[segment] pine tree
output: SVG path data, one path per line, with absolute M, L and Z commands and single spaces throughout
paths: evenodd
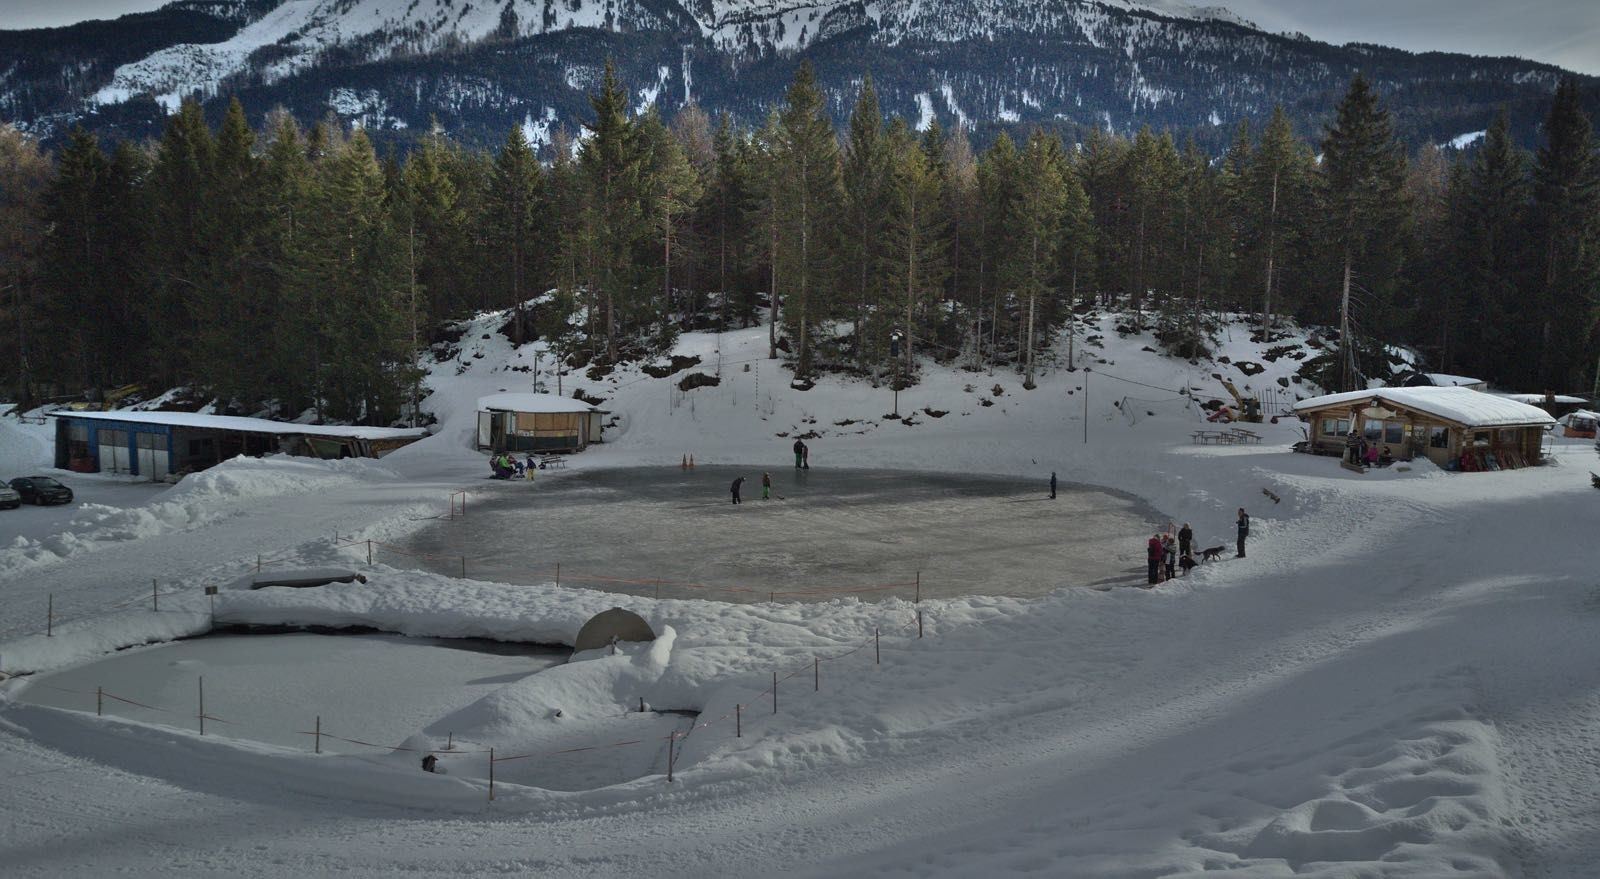
M 1534 172 L 1534 229 L 1539 354 L 1537 379 L 1544 390 L 1557 391 L 1573 388 L 1588 372 L 1600 385 L 1600 375 L 1589 373 L 1596 309 L 1600 304 L 1600 166 L 1590 118 L 1584 113 L 1577 80 L 1568 76 L 1558 85 L 1544 128 L 1545 141 L 1537 151 Z
M 245 117 L 242 105 L 235 98 L 230 104 L 215 142 L 215 152 L 206 186 L 204 270 L 198 274 L 207 287 L 193 303 L 197 330 L 192 367 L 197 380 L 224 403 L 238 399 L 252 413 L 255 402 L 271 396 L 260 359 L 245 354 L 258 339 L 265 338 L 272 330 L 264 320 L 261 293 L 256 281 L 262 264 L 256 238 L 262 226 L 259 162 L 253 153 L 255 136 Z
M 1066 208 L 1066 194 L 1059 161 L 1052 153 L 1051 137 L 1036 129 L 1016 162 L 1017 179 L 1008 213 L 1008 220 L 1016 235 L 1019 246 L 1007 262 L 1002 276 L 1021 302 L 1026 302 L 1023 356 L 1025 375 L 1024 388 L 1034 388 L 1034 355 L 1039 335 L 1038 314 L 1040 300 L 1052 300 L 1055 292 L 1052 282 L 1057 251 L 1062 241 L 1062 226 Z
M 790 279 L 789 307 L 785 310 L 786 326 L 796 339 L 795 374 L 800 381 L 809 378 L 813 363 L 814 327 L 829 315 L 828 294 L 836 266 L 834 236 L 841 186 L 837 140 L 810 62 L 803 61 L 787 94 L 780 120 L 776 170 L 780 176 L 784 222 L 780 231 Z
M 1285 302 L 1284 279 L 1290 273 L 1286 265 L 1294 240 L 1292 229 L 1297 219 L 1311 214 L 1309 201 L 1312 160 L 1308 149 L 1295 138 L 1288 116 L 1281 106 L 1275 108 L 1256 149 L 1250 153 L 1237 177 L 1236 204 L 1240 238 L 1239 287 L 1260 291 L 1264 340 L 1272 333 L 1278 311 L 1292 306 Z
M 989 332 L 988 348 L 990 364 L 1000 360 L 998 344 L 1003 315 L 1000 303 L 1007 298 L 1014 299 L 1012 263 L 1021 244 L 1018 231 L 1012 221 L 1012 206 L 1019 196 L 1022 182 L 1018 155 L 1014 143 L 1007 133 L 1002 132 L 984 155 L 978 169 L 979 212 L 978 247 L 978 346 L 983 349 L 982 322 L 987 308 Z
M 151 179 L 152 227 L 151 243 L 155 306 L 152 318 L 157 341 L 155 366 L 158 380 L 167 387 L 197 378 L 194 340 L 200 335 L 200 323 L 218 292 L 215 285 L 220 273 L 209 246 L 210 197 L 216 146 L 198 103 L 187 100 L 176 114 L 170 118 L 159 145 Z
M 933 334 L 924 313 L 927 305 L 940 296 L 948 269 L 942 206 L 943 193 L 938 168 L 930 159 L 927 149 L 918 149 L 905 134 L 891 134 L 888 140 L 893 151 L 883 252 L 892 269 L 893 290 L 900 302 L 903 318 L 902 364 L 899 371 L 902 385 L 916 375 L 917 338 Z M 904 124 L 897 119 L 897 132 L 904 132 Z
M 701 184 L 698 174 L 675 139 L 661 122 L 658 113 L 653 107 L 638 124 L 636 133 L 640 150 L 646 155 L 642 184 L 646 216 L 661 261 L 659 274 L 661 294 L 659 328 L 654 341 L 657 350 L 667 350 L 673 343 L 678 322 L 673 313 L 677 304 L 673 281 L 675 248 L 680 247 L 691 209 L 700 196 Z M 679 263 L 684 261 L 683 254 L 677 253 Z
M 720 301 L 719 328 L 727 328 L 729 304 L 733 304 L 742 326 L 747 327 L 753 323 L 755 303 L 749 287 L 744 282 L 744 275 L 749 265 L 752 234 L 750 224 L 756 209 L 756 195 L 753 188 L 748 139 L 735 132 L 731 118 L 724 113 L 713 139 L 713 165 L 705 195 L 706 227 Z
M 598 287 L 603 315 L 607 362 L 615 362 L 619 358 L 618 342 L 619 330 L 630 330 L 658 312 L 648 304 L 649 277 L 634 252 L 650 235 L 649 218 L 645 211 L 645 180 L 647 155 L 642 151 L 632 123 L 627 116 L 627 97 L 608 62 L 600 93 L 589 99 L 597 117 L 589 126 L 592 135 L 581 147 L 580 160 L 587 186 L 587 202 L 584 219 L 593 242 L 594 264 L 593 284 Z
M 46 233 L 42 246 L 43 288 L 37 311 L 44 324 L 58 329 L 58 343 L 38 349 L 42 364 L 49 373 L 86 388 L 101 386 L 107 377 L 100 328 L 106 324 L 93 318 L 99 311 L 103 292 L 114 289 L 105 273 L 110 234 L 103 211 L 103 197 L 110 168 L 95 136 L 80 128 L 74 130 L 59 157 L 56 174 L 42 198 Z
M 513 311 L 510 336 L 514 345 L 521 345 L 532 333 L 526 310 L 527 301 L 540 285 L 545 274 L 538 262 L 541 183 L 540 166 L 520 127 L 513 126 L 496 158 L 486 201 L 484 222 L 492 248 L 502 256 L 496 270 L 495 304 L 509 305 Z
M 412 354 L 404 293 L 408 286 L 403 245 L 388 210 L 383 171 L 365 133 L 359 130 L 318 168 L 296 252 L 296 282 L 301 300 L 313 303 L 308 331 L 317 341 L 317 394 L 324 418 L 382 424 L 395 419 L 412 384 Z
M 847 293 L 853 317 L 857 367 L 864 368 L 870 351 L 875 355 L 887 345 L 885 328 L 875 326 L 869 337 L 868 320 L 882 302 L 884 282 L 881 269 L 885 219 L 889 198 L 892 157 L 887 143 L 875 88 L 869 75 L 864 79 L 858 99 L 849 120 L 841 183 L 843 191 L 840 244 L 840 279 Z
M 1395 285 L 1401 266 L 1401 230 L 1405 216 L 1403 194 L 1405 157 L 1393 136 L 1391 120 L 1366 79 L 1359 74 L 1352 82 L 1324 139 L 1321 187 L 1323 210 L 1330 224 L 1324 236 L 1331 252 L 1336 255 L 1339 277 L 1340 355 L 1336 382 L 1341 391 L 1367 386 L 1357 358 L 1358 345 L 1352 334 L 1357 328 L 1352 319 L 1352 291 L 1358 284 L 1367 293 L 1363 318 L 1369 335 L 1385 336 L 1395 321 L 1392 312 Z
M 34 312 L 40 273 L 39 261 L 46 230 L 42 215 L 43 198 L 53 172 L 49 157 L 40 150 L 37 141 L 9 125 L 0 124 L 0 365 L 0 387 L 14 388 L 14 399 L 26 410 L 35 398 L 32 347 L 47 341 L 32 339 L 30 329 L 41 323 Z

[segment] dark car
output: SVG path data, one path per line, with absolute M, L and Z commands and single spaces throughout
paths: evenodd
M 0 509 L 15 509 L 20 507 L 21 503 L 21 498 L 20 494 L 5 484 L 0 484 Z
M 10 487 L 18 493 L 23 501 L 39 505 L 52 504 L 64 504 L 72 502 L 73 496 L 71 489 L 51 477 L 43 476 L 19 477 L 10 481 Z

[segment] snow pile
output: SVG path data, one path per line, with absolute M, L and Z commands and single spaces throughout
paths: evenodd
M 119 542 L 147 539 L 170 532 L 192 530 L 241 513 L 240 505 L 264 498 L 329 491 L 352 482 L 399 479 L 398 473 L 372 460 L 356 458 L 331 461 L 280 456 L 257 459 L 241 456 L 184 478 L 156 502 L 133 507 L 118 507 L 95 503 L 82 503 L 66 531 L 38 537 L 17 536 L 0 549 L 0 580 Z

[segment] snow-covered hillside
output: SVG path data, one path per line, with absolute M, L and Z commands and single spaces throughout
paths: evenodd
M 1067 569 L 1055 594 L 1036 600 L 975 596 L 922 601 L 926 637 L 917 639 L 910 601 L 729 604 L 467 581 L 365 558 L 364 540 L 391 540 L 445 509 L 450 490 L 486 491 L 484 456 L 469 449 L 477 396 L 557 383 L 541 344 L 512 351 L 491 315 L 470 324 L 428 379 L 438 433 L 379 462 L 334 462 L 281 495 L 264 481 L 305 461 L 233 461 L 207 472 L 213 489 L 175 488 L 129 508 L 200 498 L 213 515 L 0 574 L 0 668 L 35 673 L 0 685 L 1 840 L 15 874 L 449 875 L 497 871 L 548 875 L 1044 875 L 1142 878 L 1230 870 L 1239 876 L 1590 876 L 1600 859 L 1600 622 L 1589 545 L 1595 501 L 1591 443 L 1556 444 L 1549 468 L 1449 475 L 1424 463 L 1354 476 L 1331 460 L 1289 453 L 1298 423 L 1260 424 L 1261 445 L 1195 445 L 1200 402 L 1227 398 L 1216 375 L 1256 391 L 1313 392 L 1293 379 L 1309 339 L 1300 333 L 1258 344 L 1239 323 L 1225 327 L 1216 364 L 1169 359 L 1126 315 L 1100 315 L 1073 341 L 1079 369 L 1047 363 L 1030 392 L 1015 373 L 925 365 L 891 420 L 892 392 L 855 379 L 824 378 L 804 392 L 765 354 L 766 328 L 683 336 L 677 369 L 560 375 L 562 393 L 583 389 L 616 417 L 604 444 L 572 457 L 571 472 L 697 462 L 781 467 L 793 435 L 810 433 L 813 467 L 878 466 L 1001 474 L 1043 485 L 1047 474 L 1135 493 L 1210 543 L 1229 543 L 1238 506 L 1254 514 L 1249 552 L 1155 589 L 1085 589 Z M 336 744 L 326 753 L 255 743 L 219 724 L 199 737 L 189 704 L 154 713 L 67 711 L 19 702 L 40 675 L 132 645 L 205 631 L 211 609 L 199 589 L 253 570 L 256 552 L 270 564 L 361 567 L 370 582 L 304 590 L 223 588 L 218 616 L 251 623 L 358 624 L 411 634 L 569 642 L 588 615 L 620 603 L 665 635 L 651 646 L 591 656 L 516 680 L 389 741 L 427 750 L 457 744 L 443 777 L 419 771 L 415 753 Z M 538 757 L 500 764 L 491 805 L 483 746 Z M 208 711 L 227 720 L 223 668 L 207 672 Z M 283 705 L 286 736 L 305 729 L 319 705 Z M 148 598 L 152 576 L 164 592 L 160 612 L 106 605 Z M 50 594 L 60 621 L 52 638 L 37 633 Z M 678 385 L 695 372 L 720 380 L 685 392 Z M 786 675 L 777 706 L 767 694 L 774 670 Z M 637 700 L 694 717 L 631 711 Z M 675 742 L 674 781 L 667 783 L 665 751 Z M 523 551 L 538 562 L 535 526 Z

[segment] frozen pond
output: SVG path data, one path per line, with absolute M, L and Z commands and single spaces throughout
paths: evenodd
M 382 745 L 395 745 L 433 721 L 508 683 L 567 660 L 567 651 L 454 639 L 416 638 L 390 634 L 330 635 L 295 633 L 272 635 L 218 635 L 123 652 L 89 664 L 33 678 L 19 697 L 22 702 L 94 712 L 97 687 L 150 709 L 105 697 L 105 712 L 109 715 L 191 729 L 197 727 L 198 679 L 204 675 L 206 713 L 227 723 L 207 720 L 205 733 L 311 750 L 313 723 L 320 714 L 323 732 Z M 355 746 L 323 739 L 323 751 L 361 751 Z
M 844 469 L 772 469 L 775 497 L 762 501 L 760 468 L 704 465 L 688 473 L 676 467 L 599 470 L 554 477 L 544 472 L 534 483 L 494 482 L 473 495 L 466 518 L 438 521 L 411 536 L 407 549 L 450 558 L 433 561 L 379 554 L 386 564 L 459 573 L 458 556 L 467 556 L 469 577 L 526 584 L 548 582 L 560 562 L 563 584 L 662 596 L 747 601 L 828 599 L 827 590 L 912 582 L 920 571 L 923 597 L 981 594 L 1024 596 L 1043 594 L 1060 586 L 1105 586 L 1143 583 L 1144 541 L 1165 519 L 1134 496 L 1089 487 L 1061 484 L 1056 501 L 1048 498 L 1047 475 L 1036 481 L 918 472 Z M 731 505 L 729 487 L 736 475 L 745 475 L 742 506 Z M 892 595 L 911 598 L 910 585 L 892 590 L 860 593 L 865 600 Z

